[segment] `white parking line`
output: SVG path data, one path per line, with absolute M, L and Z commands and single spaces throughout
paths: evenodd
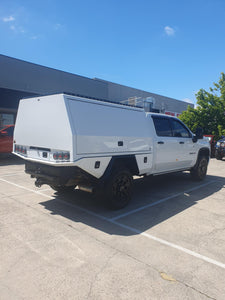
M 176 249 L 192 256 L 198 258 L 207 262 L 215 265 L 224 269 L 225 269 L 225 264 L 210 258 L 193 251 L 175 244 L 162 239 L 156 237 L 145 232 L 142 232 L 134 228 L 120 223 L 115 221 L 109 220 L 110 222 L 123 228 L 131 231 L 137 234 L 139 234 L 157 242 L 159 242 L 159 243 Z
M 140 211 L 150 207 L 152 207 L 159 204 L 167 201 L 173 198 L 184 195 L 201 188 L 206 186 L 210 184 L 215 182 L 215 180 L 213 180 L 198 186 L 190 189 L 183 192 L 178 193 L 167 197 L 159 200 L 157 201 L 146 205 L 133 210 L 129 211 L 125 213 L 110 219 L 112 221 L 114 221 L 118 219 L 122 218 Z
M 97 217 L 101 219 L 109 222 L 122 228 L 143 236 L 151 240 L 153 240 L 168 247 L 176 249 L 189 255 L 202 260 L 219 267 L 225 269 L 225 264 L 218 261 L 205 256 L 193 251 L 162 239 L 156 237 L 147 233 L 134 228 L 115 221 L 115 217 L 114 219 L 107 218 L 86 209 L 78 206 L 74 204 L 68 203 L 62 200 L 59 199 L 55 200 L 67 206 L 78 209 L 81 211 L 85 212 L 90 215 Z M 36 194 L 38 194 L 46 198 L 55 199 L 54 197 L 46 195 L 41 192 L 36 191 L 22 186 L 6 180 L 1 178 L 0 177 L 0 181 L 2 181 L 9 184 Z M 215 181 L 211 181 L 206 184 L 196 187 L 190 190 L 192 191 L 211 183 Z M 179 193 L 182 194 L 184 193 Z
M 0 176 L 2 177 L 15 176 L 19 174 L 21 174 L 25 172 L 23 171 L 20 171 L 16 172 L 3 175 Z
M 9 181 L 2 178 L 0 178 L 0 181 L 2 181 L 6 183 L 10 184 L 17 187 L 21 189 L 23 189 L 30 192 L 43 195 L 44 196 L 48 197 L 48 196 L 43 194 L 39 191 L 36 191 L 32 189 L 28 188 L 25 187 L 15 183 Z
M 64 201 L 57 198 L 56 200 L 55 197 L 47 195 L 43 193 L 41 192 L 43 191 L 36 191 L 14 183 L 9 181 L 2 178 L 0 178 L 0 181 L 2 181 L 4 182 L 25 190 L 42 196 L 49 199 L 53 199 L 68 206 L 72 208 L 75 208 L 87 213 L 90 215 L 94 216 L 106 221 L 109 221 L 109 219 L 93 212 L 81 207 L 74 204 L 68 203 Z
M 48 191 L 52 190 L 52 191 L 54 190 L 50 188 L 46 188 L 44 189 L 40 189 L 41 192 Z

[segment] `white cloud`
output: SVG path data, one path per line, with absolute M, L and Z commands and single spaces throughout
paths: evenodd
M 14 25 L 10 25 L 9 29 L 10 28 L 13 32 L 14 30 L 14 33 L 19 34 L 17 33 L 24 34 L 25 32 L 25 31 L 23 27 Z
M 10 17 L 6 17 L 2 18 L 3 22 L 11 22 L 15 20 L 16 19 L 12 16 L 8 16 Z
M 194 103 L 191 99 L 187 98 L 183 99 L 184 102 L 188 102 L 189 103 L 194 104 Z
M 164 32 L 165 32 L 167 36 L 174 36 L 175 34 L 175 29 L 173 29 L 173 28 L 169 26 L 165 26 L 164 28 Z

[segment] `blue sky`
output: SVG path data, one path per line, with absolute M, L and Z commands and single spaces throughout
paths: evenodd
M 37 1 L 27 0 L 0 0 L 0 53 L 9 56 L 91 78 L 95 77 L 182 100 L 187 99 L 195 103 L 195 93 L 201 88 L 207 89 L 218 80 L 221 72 L 225 72 L 225 0 L 135 0 L 66 0 L 62 1 L 54 0 L 41 0 Z

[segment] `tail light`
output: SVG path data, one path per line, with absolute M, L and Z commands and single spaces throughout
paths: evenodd
M 64 154 L 63 152 L 63 160 L 69 160 L 70 158 L 70 153 L 69 152 L 65 152 Z
M 58 160 L 62 160 L 63 158 L 63 153 L 59 152 L 61 153 L 58 153 Z
M 53 158 L 54 160 L 63 161 L 69 161 L 70 159 L 70 153 L 68 152 L 56 152 L 54 153 L 53 154 Z
M 27 151 L 25 147 L 22 147 L 22 154 L 27 154 Z
M 14 147 L 16 153 L 26 156 L 27 154 L 27 148 L 24 146 L 19 145 L 15 145 L 15 149 Z
M 53 156 L 54 160 L 57 160 L 58 158 L 58 153 L 54 153 Z

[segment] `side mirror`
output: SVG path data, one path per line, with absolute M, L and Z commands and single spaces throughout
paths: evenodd
M 195 143 L 196 143 L 198 139 L 196 135 L 193 135 L 192 139 L 194 144 Z
M 199 127 L 199 128 L 196 129 L 196 131 L 195 135 L 193 135 L 192 139 L 194 144 L 195 143 L 196 143 L 198 139 L 203 139 L 203 129 Z
M 201 128 L 197 128 L 196 131 L 196 135 L 197 139 L 203 139 L 203 129 Z

